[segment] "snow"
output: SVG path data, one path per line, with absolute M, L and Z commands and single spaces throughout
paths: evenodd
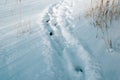
M 119 73 L 120 75 L 120 62 L 119 64 L 120 57 L 119 52 L 120 54 L 120 29 L 119 27 L 120 23 L 116 21 L 112 25 L 116 27 L 111 27 L 112 33 L 111 33 L 113 41 L 113 49 L 110 49 L 111 52 L 108 51 L 105 44 L 103 38 L 102 40 L 101 35 L 96 39 L 96 30 L 92 24 L 91 26 L 91 19 L 85 17 L 86 11 L 90 8 L 91 4 L 90 0 L 84 1 L 86 0 L 66 0 L 58 2 L 57 0 L 51 0 L 53 1 L 48 0 L 44 1 L 39 0 L 33 1 L 34 0 L 29 0 L 18 2 L 11 2 L 7 0 L 6 5 L 3 0 L 0 3 L 0 7 L 4 9 L 0 10 L 1 23 L 0 26 L 0 80 L 120 80 Z M 49 34 L 52 33 L 52 35 Z

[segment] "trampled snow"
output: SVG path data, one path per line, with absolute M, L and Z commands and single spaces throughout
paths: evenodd
M 4 1 L 1 1 L 0 6 L 2 8 L 4 8 L 0 10 L 1 23 L 0 24 L 0 80 L 120 80 L 120 68 L 119 70 L 120 64 L 119 62 L 120 58 L 120 33 L 119 35 L 120 30 L 119 25 L 120 25 L 119 21 L 115 21 L 112 28 L 113 49 L 110 53 L 105 45 L 104 41 L 101 37 L 101 35 L 96 39 L 96 29 L 91 23 L 91 19 L 85 17 L 86 11 L 90 8 L 91 4 L 90 0 L 84 1 L 86 0 L 66 0 L 58 2 L 57 0 L 49 0 L 45 1 L 37 0 L 36 1 L 32 0 L 21 1 L 20 3 L 11 2 L 8 0 Z M 14 4 L 16 7 L 15 9 Z

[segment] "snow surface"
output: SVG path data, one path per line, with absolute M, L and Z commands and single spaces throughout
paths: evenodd
M 65 0 L 60 2 L 53 0 L 52 1 L 48 0 L 44 1 L 39 0 L 33 1 L 35 0 L 28 0 L 20 2 L 11 2 L 8 0 L 4 1 L 1 1 L 0 4 L 1 9 L 0 10 L 0 66 L 0 80 L 120 80 L 120 68 L 119 70 L 120 64 L 119 62 L 120 58 L 120 36 L 119 32 L 120 32 L 119 22 L 114 22 L 114 28 L 112 28 L 113 52 L 109 53 L 106 48 L 104 41 L 101 37 L 96 38 L 96 29 L 90 24 L 91 20 L 85 17 L 85 13 L 91 5 L 89 0 Z M 49 34 L 52 33 L 52 35 Z

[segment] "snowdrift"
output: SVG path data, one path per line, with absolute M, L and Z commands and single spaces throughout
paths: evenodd
M 0 80 L 119 80 L 120 68 L 119 70 L 120 64 L 119 62 L 120 58 L 119 54 L 120 52 L 120 26 L 119 28 L 120 23 L 119 19 L 114 21 L 115 17 L 113 17 L 113 20 L 111 26 L 110 26 L 108 31 L 110 31 L 110 39 L 112 39 L 112 47 L 109 46 L 109 42 L 105 43 L 105 41 L 109 38 L 106 38 L 107 34 L 106 31 L 104 36 L 100 29 L 95 27 L 94 24 L 94 19 L 97 20 L 97 16 L 96 16 L 99 10 L 95 12 L 94 17 L 93 14 L 94 10 L 93 10 L 97 0 L 65 0 L 58 3 L 51 5 L 39 13 L 37 11 L 33 11 L 33 12 L 38 13 L 38 14 L 39 15 L 34 15 L 22 18 L 22 25 L 19 25 L 19 29 L 17 26 L 16 28 L 16 23 L 8 22 L 12 25 L 7 25 L 5 28 L 1 27 L 0 29 L 2 33 L 0 37 Z M 31 14 L 35 14 L 34 13 L 31 11 Z M 114 1 L 118 1 L 120 0 L 116 0 Z M 3 20 L 7 20 L 7 18 Z M 96 34 L 97 31 L 98 35 Z

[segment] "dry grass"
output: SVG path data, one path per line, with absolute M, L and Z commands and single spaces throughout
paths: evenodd
M 17 26 L 17 37 L 24 34 L 24 33 L 28 33 L 31 34 L 32 33 L 31 30 L 32 32 L 31 27 L 32 29 L 31 25 L 31 21 L 30 17 L 28 21 L 24 21 L 23 17 L 24 15 L 23 9 L 23 5 L 21 4 L 23 4 L 22 0 L 14 0 L 16 4 L 18 9 L 18 14 L 19 12 L 18 17 L 19 18 L 15 20 L 17 20 L 16 28 Z M 5 4 L 9 4 L 9 0 L 5 0 Z
M 112 48 L 112 43 L 111 34 L 110 36 L 111 32 L 109 30 L 110 27 L 114 27 L 112 26 L 113 20 L 119 20 L 120 18 L 120 0 L 97 0 L 95 4 L 93 1 L 94 0 L 91 0 L 91 4 L 92 8 L 90 10 L 87 14 L 88 17 L 92 17 L 93 21 L 92 20 L 93 25 L 97 28 L 97 38 L 98 36 L 98 30 L 102 30 L 101 31 L 103 34 L 103 38 L 105 42 L 106 46 L 107 44 L 109 48 Z
M 26 21 L 25 22 L 23 18 L 24 14 L 23 10 L 22 9 L 22 5 L 21 0 L 17 0 L 19 5 L 20 5 L 19 12 L 19 17 L 17 25 L 18 25 L 17 28 L 17 36 L 22 35 L 26 33 L 27 33 L 31 34 L 32 32 L 30 31 L 32 31 L 31 27 L 32 29 L 31 24 L 31 19 L 29 18 L 30 19 Z
M 18 2 L 20 6 L 19 13 L 19 20 L 17 26 L 18 24 L 17 29 L 17 35 L 21 34 L 23 31 L 23 26 L 22 15 L 23 11 L 22 13 L 21 2 L 22 1 L 17 0 L 17 2 Z

